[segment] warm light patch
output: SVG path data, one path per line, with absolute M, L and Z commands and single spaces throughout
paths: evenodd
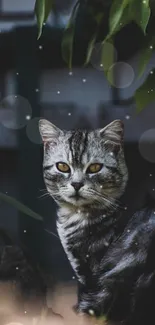
M 25 325 L 22 323 L 16 322 L 13 322 L 5 324 L 6 325 Z

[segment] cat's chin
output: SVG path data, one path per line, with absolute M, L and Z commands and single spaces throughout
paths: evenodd
M 77 207 L 79 207 L 87 205 L 88 203 L 86 199 L 81 197 L 72 197 L 68 199 L 67 200 L 66 202 L 71 204 Z
M 64 205 L 71 206 L 75 208 L 79 208 L 87 206 L 91 204 L 93 202 L 91 202 L 86 199 L 82 197 L 78 197 L 78 199 L 75 197 L 64 197 L 66 198 L 62 198 L 59 200 L 55 200 L 58 205 L 60 206 Z

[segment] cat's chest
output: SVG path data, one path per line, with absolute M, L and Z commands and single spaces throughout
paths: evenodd
M 72 248 L 78 247 L 79 249 L 82 244 L 86 233 L 85 229 L 86 230 L 87 221 L 84 219 L 83 215 L 80 215 L 76 213 L 71 216 L 65 215 L 57 220 L 57 230 L 62 244 L 66 252 L 67 251 L 72 251 Z
M 78 280 L 82 283 L 84 283 L 84 278 L 80 271 L 82 261 L 84 261 L 87 254 L 85 250 L 85 254 L 82 249 L 84 236 L 83 234 L 84 230 L 85 223 L 84 221 L 79 219 L 76 215 L 72 215 L 72 217 L 70 218 L 61 218 L 57 220 L 57 229 L 60 240 L 65 252 L 72 267 L 77 276 Z
M 86 219 L 83 215 L 79 215 L 75 214 L 70 217 L 66 216 L 60 216 L 57 221 L 57 228 L 60 239 L 63 247 L 71 264 L 75 271 L 82 269 L 84 272 L 87 268 L 87 271 L 92 273 L 96 272 L 102 259 L 110 244 L 113 235 L 113 231 L 107 232 L 103 226 L 102 228 L 102 223 L 90 223 L 88 219 Z

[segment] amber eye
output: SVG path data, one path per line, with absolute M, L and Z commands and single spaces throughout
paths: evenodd
M 71 172 L 70 171 L 70 168 L 66 163 L 60 162 L 56 164 L 57 169 L 62 172 L 67 173 Z
M 104 164 L 95 163 L 93 164 L 91 164 L 87 169 L 86 173 L 96 173 L 100 171 L 102 169 L 103 165 Z

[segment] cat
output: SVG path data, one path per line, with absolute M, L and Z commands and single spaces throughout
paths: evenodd
M 57 219 L 57 229 L 62 245 L 70 263 L 77 277 L 78 283 L 78 302 L 76 308 L 77 312 L 99 317 L 103 315 L 112 321 L 121 321 L 129 325 L 150 324 L 153 317 L 155 323 L 154 311 L 155 301 L 155 213 L 152 207 L 145 207 L 127 219 L 124 214 L 124 208 L 119 205 L 121 198 L 124 193 L 128 183 L 128 170 L 124 155 L 124 130 L 123 121 L 115 120 L 102 129 L 87 131 L 78 130 L 72 131 L 61 130 L 47 120 L 41 119 L 38 124 L 44 146 L 43 175 L 47 190 L 56 202 L 58 206 Z

